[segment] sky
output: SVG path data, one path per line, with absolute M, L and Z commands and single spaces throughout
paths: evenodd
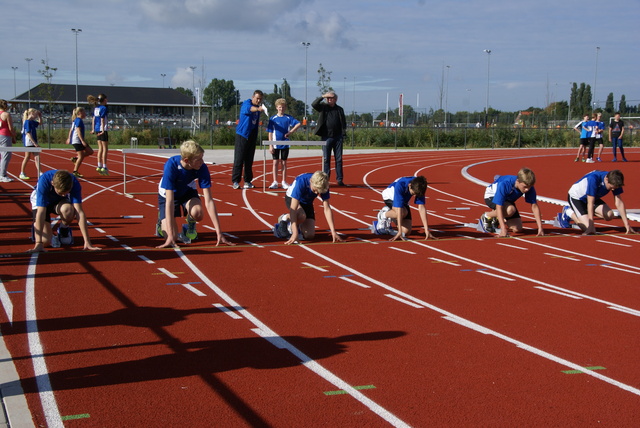
M 630 105 L 640 104 L 638 24 L 640 0 L 619 0 L 614 3 L 579 0 L 498 1 L 490 0 L 125 0 L 86 1 L 68 0 L 3 0 L 3 42 L 0 48 L 0 98 L 10 99 L 32 87 L 44 81 L 42 61 L 48 59 L 49 66 L 57 68 L 53 83 L 76 84 L 76 36 L 79 84 L 187 88 L 206 86 L 213 78 L 232 80 L 244 100 L 257 88 L 269 93 L 286 78 L 294 97 L 309 103 L 320 94 L 317 85 L 319 64 L 331 73 L 331 84 L 346 112 L 375 113 L 397 108 L 400 94 L 404 95 L 404 103 L 421 112 L 443 108 L 449 111 L 483 111 L 487 105 L 500 111 L 516 111 L 569 99 L 571 82 L 586 83 L 595 89 L 595 99 L 602 108 L 609 93 L 613 93 L 616 105 L 622 94 Z M 77 35 L 71 29 L 82 29 Z

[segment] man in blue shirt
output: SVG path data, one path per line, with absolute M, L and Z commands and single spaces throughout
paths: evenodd
M 615 218 L 621 218 L 626 229 L 626 234 L 636 233 L 634 229 L 630 227 L 626 213 L 625 205 L 621 197 L 624 184 L 624 175 L 620 170 L 602 171 L 595 170 L 587 174 L 573 184 L 568 193 L 568 201 L 569 205 L 564 207 L 562 212 L 557 215 L 558 222 L 562 228 L 571 228 L 571 219 L 578 225 L 585 235 L 596 234 L 594 219 L 595 215 L 609 222 Z M 609 193 L 613 192 L 615 205 L 619 212 L 617 217 L 607 204 L 601 198 Z
M 84 240 L 84 250 L 100 250 L 92 245 L 88 232 L 86 215 L 82 206 L 81 185 L 75 176 L 65 170 L 50 170 L 41 175 L 36 186 L 31 195 L 32 212 L 34 223 L 34 235 L 35 247 L 28 252 L 38 252 L 45 251 L 44 247 L 50 245 L 55 247 L 74 244 L 71 232 L 70 225 L 76 217 Z M 53 235 L 50 216 L 52 214 L 60 216 L 61 223 L 57 236 Z
M 267 108 L 262 104 L 264 95 L 262 91 L 256 90 L 253 94 L 252 98 L 244 101 L 241 106 L 238 125 L 236 127 L 236 132 L 234 156 L 234 162 L 232 172 L 232 181 L 234 189 L 239 189 L 244 167 L 244 189 L 250 189 L 255 187 L 252 183 L 253 176 L 252 167 L 254 158 L 260 123 L 260 113 L 263 111 L 268 116 Z
M 499 227 L 499 237 L 509 237 L 509 229 L 513 232 L 522 232 L 523 228 L 520 214 L 514 202 L 524 195 L 526 202 L 530 204 L 538 229 L 537 236 L 544 236 L 544 231 L 542 225 L 541 215 L 537 200 L 537 195 L 534 187 L 536 179 L 533 171 L 527 168 L 522 168 L 517 175 L 498 176 L 491 185 L 487 186 L 484 196 L 485 202 L 491 210 L 481 215 L 480 225 L 486 233 L 495 233 Z

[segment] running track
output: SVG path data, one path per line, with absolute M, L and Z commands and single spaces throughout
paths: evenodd
M 535 237 L 532 213 L 523 201 L 518 203 L 528 231 L 508 239 L 497 239 L 464 225 L 476 222 L 483 209 L 483 187 L 462 176 L 463 167 L 474 180 L 489 182 L 495 174 L 513 174 L 524 165 L 536 171 L 538 195 L 563 201 L 570 185 L 590 169 L 622 169 L 626 179 L 624 198 L 628 208 L 640 208 L 638 153 L 631 150 L 629 163 L 587 165 L 572 163 L 574 150 L 505 150 L 397 152 L 345 155 L 345 188 L 331 188 L 336 225 L 348 242 L 331 245 L 321 210 L 316 209 L 320 233 L 316 242 L 287 247 L 267 231 L 284 210 L 283 194 L 230 189 L 230 164 L 210 166 L 215 199 L 224 230 L 237 246 L 216 247 L 208 220 L 199 226 L 200 240 L 179 249 L 156 250 L 160 240 L 152 237 L 156 215 L 156 195 L 123 196 L 121 153 L 110 151 L 111 177 L 96 176 L 88 161 L 82 186 L 93 242 L 104 250 L 84 253 L 79 246 L 29 256 L 30 182 L 2 183 L 0 261 L 1 332 L 19 376 L 35 426 L 278 426 L 636 426 L 640 418 L 640 370 L 636 361 L 640 343 L 640 235 L 623 235 L 620 221 L 596 224 L 601 235 L 584 237 L 577 231 L 546 227 L 547 237 Z M 380 191 L 396 177 L 416 174 L 428 177 L 427 210 L 437 241 L 388 242 L 366 230 L 381 206 Z M 164 160 L 144 155 L 128 155 L 129 191 L 154 192 Z M 43 168 L 69 168 L 70 151 L 53 150 L 42 153 Z M 290 175 L 317 170 L 318 158 L 290 159 Z M 544 220 L 551 220 L 560 209 L 556 204 L 540 203 Z M 16 155 L 10 171 L 15 174 L 20 163 Z M 76 226 L 76 244 L 82 242 Z

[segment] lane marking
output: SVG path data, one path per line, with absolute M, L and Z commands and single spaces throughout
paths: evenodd
M 143 255 L 138 255 L 139 258 L 149 264 L 154 264 L 156 263 L 152 260 Z
M 196 295 L 200 297 L 204 297 L 207 295 L 188 283 L 183 283 L 182 286 Z
M 560 295 L 574 299 L 579 300 L 581 300 L 581 298 L 577 296 L 571 294 L 565 293 L 540 286 L 535 286 L 534 288 L 538 289 L 552 293 Z
M 627 314 L 632 315 L 639 317 L 640 317 L 640 311 L 633 310 L 617 307 L 609 306 L 608 309 L 611 309 L 619 311 Z
M 221 304 L 217 303 L 216 303 L 212 305 L 225 314 L 231 318 L 234 319 L 238 320 L 243 318 L 235 312 L 237 311 L 228 308 Z
M 334 391 L 325 391 L 324 394 L 328 396 L 339 395 L 343 395 L 347 394 L 347 392 L 343 390 L 336 390 Z M 377 388 L 373 385 L 363 385 L 359 386 L 353 386 L 354 389 L 359 390 L 375 389 Z
M 322 267 L 316 266 L 310 263 L 306 262 L 302 262 L 302 264 L 306 265 L 307 267 L 312 268 L 318 270 L 322 272 L 327 272 L 329 271 L 323 268 L 325 267 Z M 302 267 L 303 269 L 305 268 L 303 267 Z
M 407 250 L 402 249 L 395 247 L 389 247 L 389 248 L 394 250 L 397 251 L 409 254 L 416 255 L 417 253 Z
M 640 275 L 640 272 L 630 270 L 617 267 L 608 265 L 609 264 L 603 264 L 600 266 L 607 268 L 616 270 L 629 273 L 634 274 Z
M 90 418 L 90 414 L 86 413 L 85 414 L 81 414 L 73 415 L 62 416 L 61 419 L 62 421 L 75 420 L 87 418 Z
M 447 261 L 432 257 L 429 257 L 430 260 L 432 260 L 437 263 L 442 263 L 454 266 L 460 267 L 461 265 L 457 263 L 451 261 Z
M 0 300 L 9 321 L 12 326 L 13 323 L 13 305 L 4 284 L 0 278 Z
M 633 246 L 628 244 L 619 243 L 603 240 L 596 240 L 596 242 L 598 242 L 613 245 L 625 247 L 629 248 Z
M 544 253 L 544 254 L 554 258 L 560 258 L 573 261 L 581 261 L 580 259 L 574 258 L 572 257 L 559 255 L 551 253 Z
M 522 247 L 517 246 L 504 243 L 500 242 L 498 242 L 497 245 L 499 245 L 515 249 L 524 250 L 528 250 L 528 248 Z
M 420 309 L 424 307 L 413 302 L 412 301 L 401 298 L 392 294 L 385 294 L 385 296 L 404 304 L 405 304 L 412 307 Z
M 179 277 L 170 272 L 165 268 L 158 268 L 158 270 L 162 272 L 164 274 L 171 278 L 177 278 Z
M 364 288 L 371 288 L 371 286 L 361 283 L 348 277 L 342 276 L 339 277 L 339 279 L 346 281 L 361 287 Z
M 272 253 L 280 256 L 286 258 L 291 259 L 295 258 L 293 257 L 288 255 L 280 252 L 279 251 L 271 250 Z
M 485 275 L 491 276 L 497 278 L 509 281 L 515 281 L 515 279 L 492 273 L 482 269 L 477 269 L 476 272 L 481 273 Z
M 564 370 L 566 371 L 562 371 L 562 373 L 569 374 L 582 374 L 586 373 L 584 371 L 576 370 Z M 593 366 L 591 367 L 586 367 L 583 369 L 588 370 L 606 370 L 606 368 L 601 366 Z

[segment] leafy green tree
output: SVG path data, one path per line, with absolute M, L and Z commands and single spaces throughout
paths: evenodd
M 174 89 L 190 97 L 193 97 L 193 91 L 190 89 L 185 88 L 181 87 L 177 87 Z
M 214 110 L 225 111 L 232 109 L 238 104 L 237 93 L 233 80 L 213 79 L 203 92 L 203 100 L 205 104 L 211 105 Z
M 627 113 L 627 109 L 626 98 L 624 94 L 620 96 L 621 97 L 618 110 L 621 114 L 625 114 Z
M 614 96 L 612 92 L 607 96 L 605 107 L 605 112 L 612 114 L 614 111 Z
M 333 91 L 333 88 L 331 86 L 331 77 L 332 71 L 327 71 L 323 66 L 321 62 L 317 71 L 319 76 L 317 84 L 321 95 L 329 91 Z

